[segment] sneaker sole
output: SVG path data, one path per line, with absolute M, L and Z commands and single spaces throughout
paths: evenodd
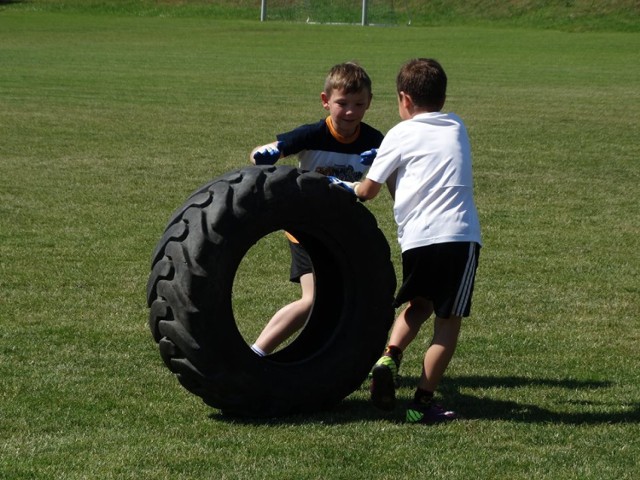
M 371 400 L 375 407 L 382 410 L 389 411 L 394 410 L 396 402 L 395 389 L 395 383 L 391 369 L 383 365 L 377 365 L 372 370 Z

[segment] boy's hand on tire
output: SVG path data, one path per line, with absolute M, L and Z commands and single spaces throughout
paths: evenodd
M 357 182 L 349 182 L 341 180 L 338 178 L 334 176 L 328 176 L 329 181 L 331 185 L 335 185 L 355 195 L 355 187 Z
M 255 152 L 253 157 L 256 165 L 274 165 L 280 157 L 281 155 L 282 142 L 277 142 L 277 144 L 271 144 L 265 145 Z

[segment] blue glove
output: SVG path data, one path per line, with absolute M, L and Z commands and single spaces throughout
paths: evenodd
M 274 165 L 281 155 L 282 142 L 277 142 L 276 145 L 269 144 L 262 147 L 259 150 L 255 152 L 253 157 L 256 165 Z
M 336 185 L 351 193 L 355 195 L 355 184 L 351 182 L 344 181 L 334 176 L 328 176 L 329 181 L 331 185 Z
M 373 149 L 365 151 L 360 154 L 361 160 L 360 158 L 360 163 L 363 165 L 368 166 L 372 165 L 373 162 L 377 155 L 378 149 L 374 148 Z

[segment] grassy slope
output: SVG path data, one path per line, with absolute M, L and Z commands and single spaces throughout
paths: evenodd
M 496 2 L 488 0 L 437 0 L 431 1 L 408 0 L 392 2 L 395 22 L 402 23 L 410 18 L 413 26 L 468 24 L 497 24 L 535 28 L 549 28 L 575 31 L 600 30 L 640 31 L 640 4 L 635 0 L 619 0 L 604 2 L 595 2 L 588 0 L 559 0 L 551 1 L 529 0 L 518 0 L 507 2 Z M 58 0 L 40 0 L 25 2 L 8 2 L 12 7 L 48 11 L 68 11 L 115 14 L 129 14 L 147 16 L 201 16 L 221 18 L 253 20 L 259 18 L 260 0 Z M 328 0 L 324 2 L 312 2 L 313 10 L 320 19 L 329 19 L 336 15 L 339 21 L 360 21 L 360 3 L 346 0 Z M 389 1 L 371 0 L 369 8 L 373 22 L 379 21 Z M 269 0 L 267 9 L 277 17 L 292 2 L 286 0 Z M 345 11 L 349 12 L 347 17 L 338 16 Z M 297 4 L 303 4 L 303 0 L 299 0 Z

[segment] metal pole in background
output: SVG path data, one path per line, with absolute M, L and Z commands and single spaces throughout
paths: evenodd
M 266 20 L 267 0 L 261 0 L 261 8 L 260 21 L 262 22 Z
M 362 5 L 362 12 L 361 25 L 365 27 L 368 23 L 367 18 L 368 0 L 363 0 Z

